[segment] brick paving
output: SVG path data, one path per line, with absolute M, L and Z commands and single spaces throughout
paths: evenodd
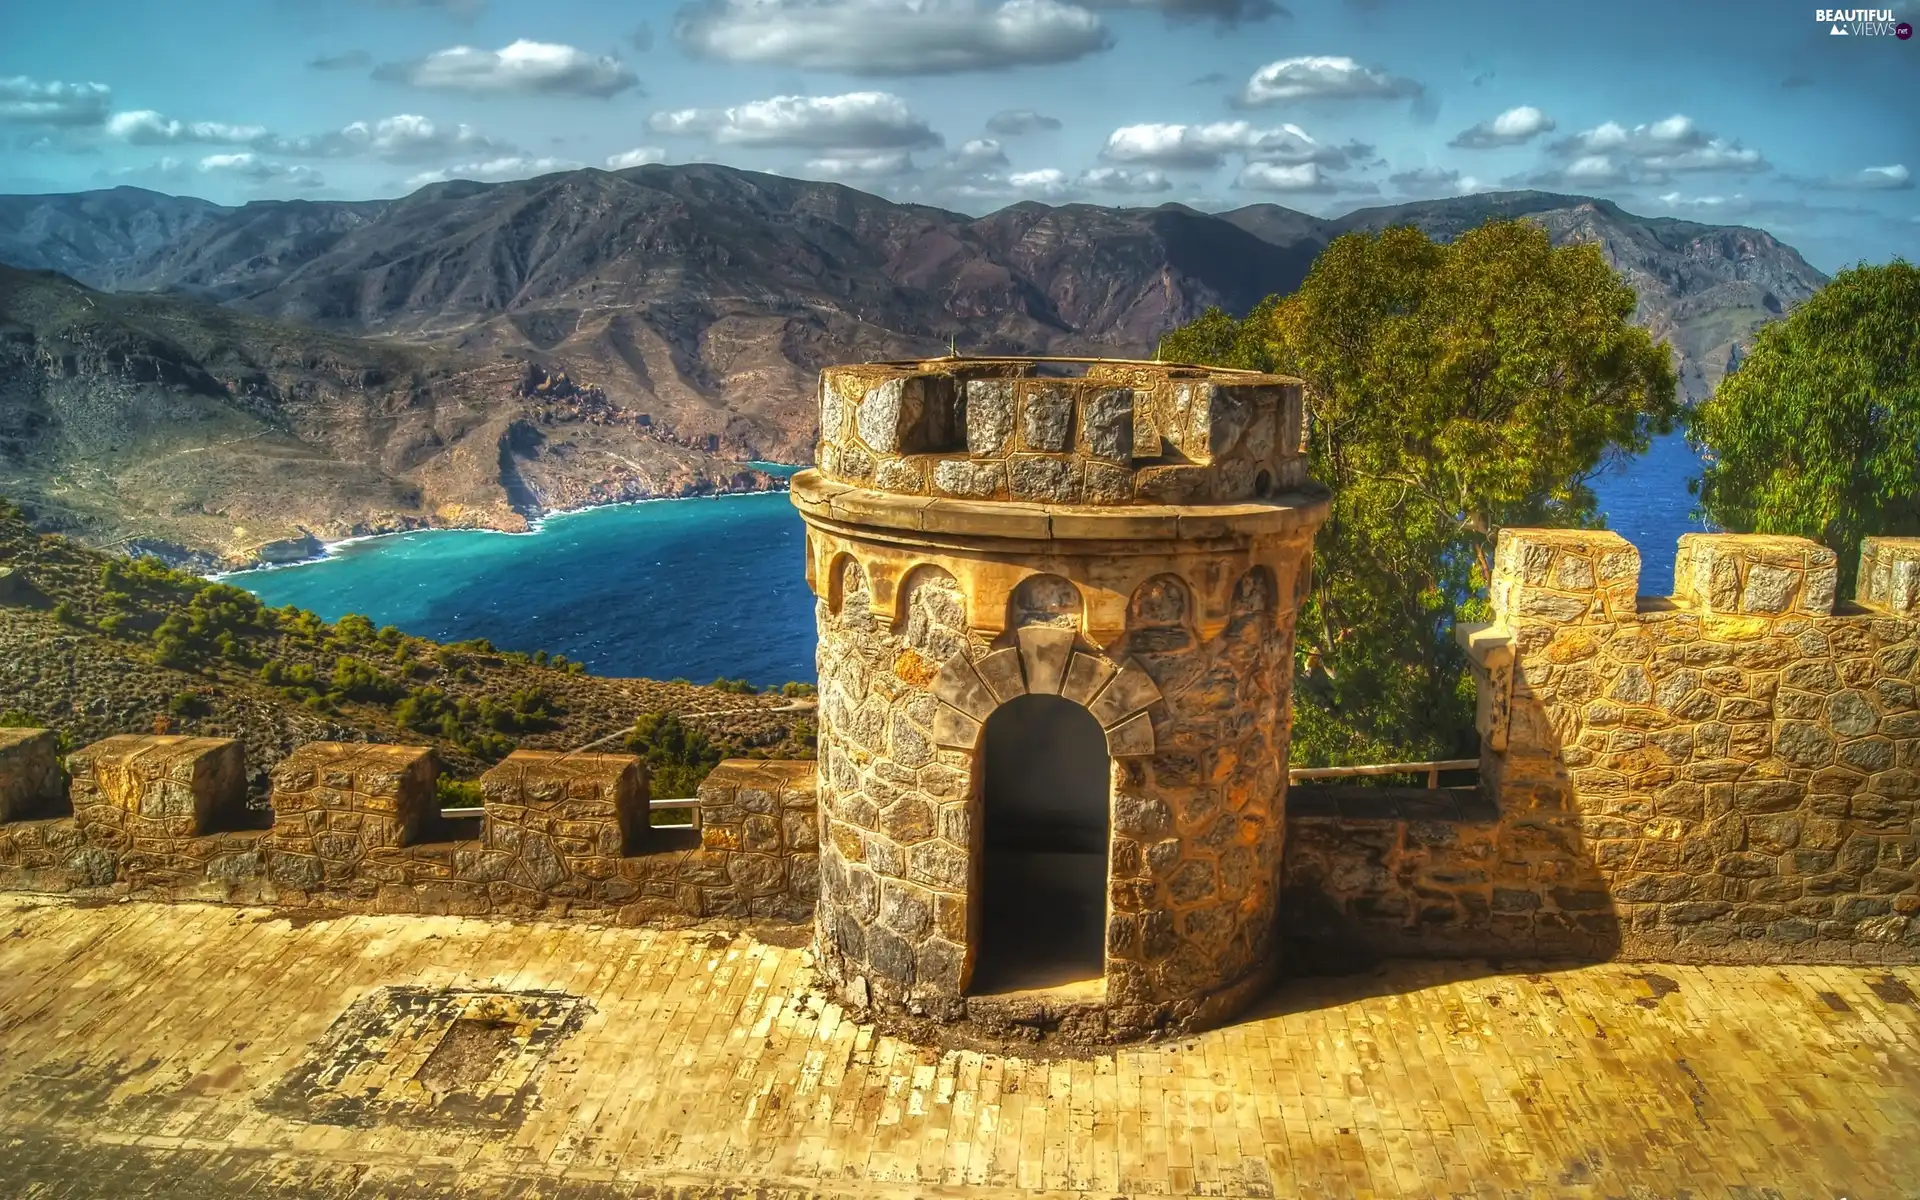
M 927 1049 L 878 1034 L 820 996 L 798 930 L 651 930 L 456 918 L 351 916 L 310 922 L 260 909 L 130 904 L 99 906 L 0 896 L 0 1195 L 12 1197 L 598 1197 L 987 1195 L 1920 1197 L 1920 968 L 1580 966 L 1408 963 L 1282 987 L 1237 1025 L 1193 1038 L 1079 1059 Z

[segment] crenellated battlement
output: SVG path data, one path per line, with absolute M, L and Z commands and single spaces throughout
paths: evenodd
M 701 785 L 694 827 L 653 828 L 645 761 L 633 755 L 515 751 L 481 778 L 483 805 L 478 815 L 443 813 L 436 803 L 437 755 L 428 747 L 319 742 L 299 746 L 272 770 L 271 812 L 247 808 L 243 747 L 231 738 L 117 734 L 76 751 L 66 759 L 72 782 L 62 796 L 52 734 L 44 730 L 4 730 L 0 735 L 0 878 L 25 889 L 388 912 L 585 914 L 627 921 L 721 916 L 807 919 L 817 896 L 816 763 L 733 759 L 715 768 Z
M 1675 961 L 1914 961 L 1920 951 L 1920 538 L 1870 538 L 1862 548 L 1859 585 L 1850 604 L 1837 599 L 1835 553 L 1804 538 L 1693 533 L 1680 539 L 1672 597 L 1638 597 L 1639 552 L 1608 531 L 1508 529 L 1498 537 L 1492 585 L 1493 623 L 1461 628 L 1479 692 L 1482 784 L 1496 816 L 1469 841 L 1494 869 L 1466 862 L 1457 849 L 1425 852 L 1423 868 L 1490 883 L 1480 916 L 1390 935 L 1405 941 L 1496 947 L 1517 942 L 1551 949 L 1604 913 L 1618 930 L 1615 953 Z M 1554 847 L 1558 863 L 1533 862 L 1528 847 Z
M 1690 533 L 1679 538 L 1672 597 L 1650 598 L 1639 595 L 1640 552 L 1616 532 L 1601 530 L 1505 529 L 1498 536 L 1490 591 L 1496 624 L 1512 630 L 1535 625 L 1625 622 L 1642 615 L 1680 611 L 1702 617 L 1769 620 L 1834 616 L 1838 570 L 1835 552 L 1808 539 L 1790 536 Z M 1920 613 L 1920 538 L 1865 538 L 1854 600 L 1857 610 L 1906 617 Z
M 822 371 L 820 390 L 821 437 L 816 458 L 821 474 L 831 482 L 900 496 L 1098 506 L 1219 504 L 1261 499 L 1296 489 L 1306 482 L 1303 384 L 1290 377 L 1199 366 L 1064 359 L 947 359 L 840 366 Z

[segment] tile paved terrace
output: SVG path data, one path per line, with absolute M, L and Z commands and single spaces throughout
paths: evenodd
M 1415 963 L 1283 987 L 1233 1026 L 1191 1039 L 1076 1060 L 923 1049 L 876 1033 L 820 999 L 797 931 L 653 930 L 432 917 L 303 919 L 256 909 L 137 904 L 94 905 L 0 896 L 0 1195 L 19 1196 L 524 1197 L 702 1196 L 753 1183 L 761 1195 L 1654 1196 L 1920 1196 L 1920 969 L 1588 966 L 1568 970 Z

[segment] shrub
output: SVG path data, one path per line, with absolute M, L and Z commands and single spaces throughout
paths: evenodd
M 367 662 L 352 656 L 344 655 L 336 659 L 329 679 L 330 691 L 336 698 L 373 703 L 388 703 L 406 694 L 401 684 L 380 672 Z
M 459 780 L 443 774 L 435 780 L 436 804 L 440 809 L 484 807 L 484 794 L 481 786 L 477 781 Z
M 624 743 L 628 752 L 641 756 L 648 763 L 653 796 L 668 798 L 696 796 L 699 782 L 725 757 L 725 750 L 703 731 L 685 724 L 674 713 L 649 713 L 639 717 Z

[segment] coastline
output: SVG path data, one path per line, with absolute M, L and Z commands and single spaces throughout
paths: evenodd
M 471 533 L 510 537 L 539 536 L 553 520 L 594 512 L 644 504 L 787 493 L 789 477 L 812 464 L 790 464 L 751 460 L 741 463 L 776 479 L 779 486 L 751 489 L 716 488 L 687 495 L 654 496 L 544 509 L 537 516 L 529 517 L 525 530 L 510 530 L 479 526 L 421 526 L 348 536 L 332 540 L 313 538 L 321 547 L 318 553 L 282 562 L 263 563 L 201 574 L 201 578 L 214 582 L 226 582 L 236 577 L 317 564 L 339 556 L 347 547 L 383 539 L 421 534 L 446 533 Z

